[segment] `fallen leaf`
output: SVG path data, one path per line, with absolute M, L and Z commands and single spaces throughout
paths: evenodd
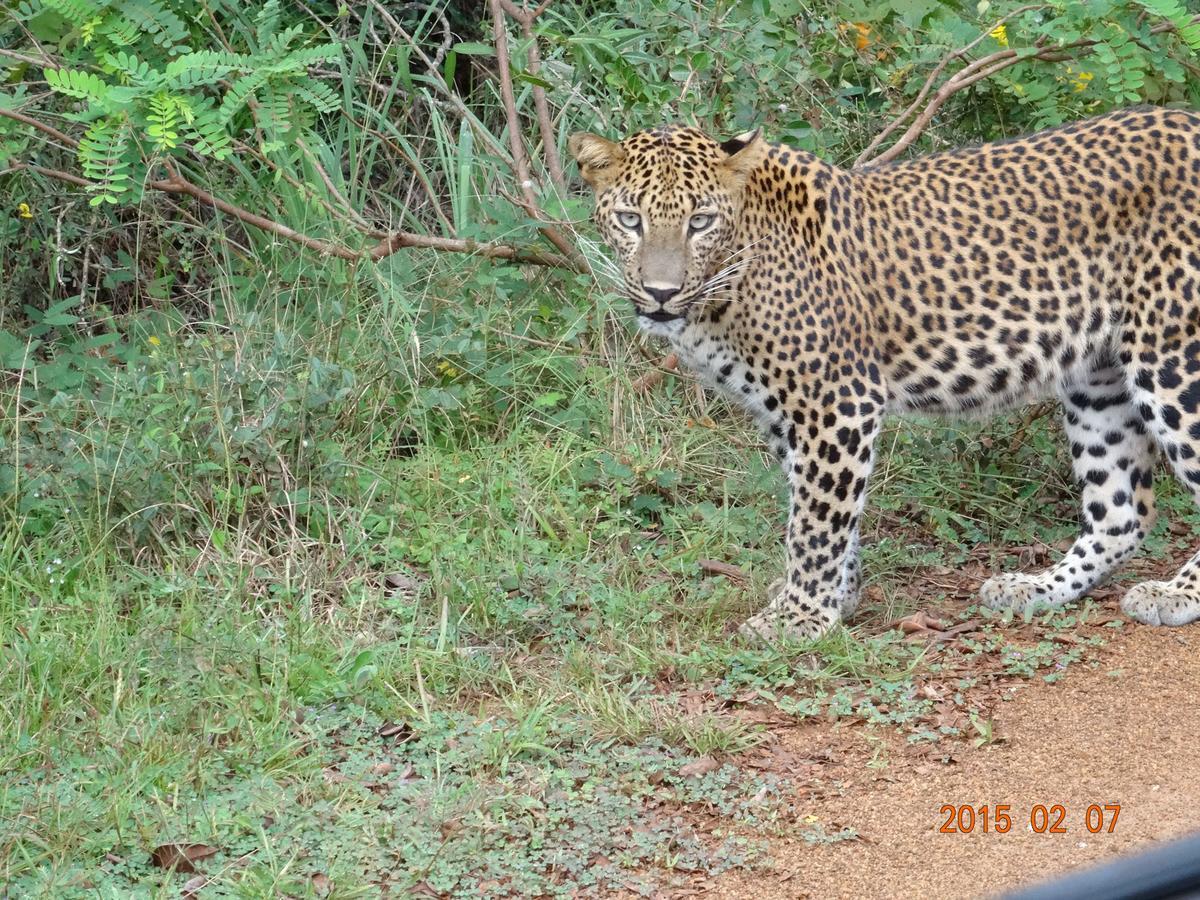
M 332 890 L 332 883 L 330 878 L 326 875 L 322 873 L 317 873 L 311 877 L 310 882 L 314 892 L 319 896 L 326 896 Z
M 414 737 L 414 732 L 411 726 L 406 723 L 386 723 L 377 730 L 377 735 L 386 738 L 395 738 L 396 743 L 404 743 L 410 740 Z
M 717 560 L 707 559 L 700 559 L 697 564 L 702 572 L 713 575 L 723 575 L 731 579 L 742 582 L 749 580 L 749 575 L 742 569 L 735 565 Z
M 371 771 L 372 774 L 379 775 L 386 775 L 391 773 L 394 768 L 393 764 L 389 762 L 382 762 L 372 766 Z
M 632 381 L 631 385 L 635 391 L 642 393 L 651 390 L 663 380 L 665 371 L 651 371 Z M 662 370 L 672 371 L 676 370 L 679 364 L 679 356 L 672 351 L 658 363 Z
M 202 875 L 196 875 L 185 883 L 181 891 L 181 896 L 186 897 L 194 897 L 208 882 L 207 876 Z
M 214 855 L 219 852 L 219 848 L 199 843 L 187 843 L 183 844 L 171 843 L 158 846 L 151 852 L 150 863 L 161 868 L 191 874 L 197 872 L 194 863 Z
M 420 590 L 422 581 L 404 573 L 389 573 L 384 578 L 385 585 L 392 593 L 408 596 L 415 596 Z
M 684 778 L 699 777 L 718 770 L 722 765 L 710 756 L 703 756 L 681 767 L 678 772 L 679 776 Z
M 898 628 L 906 634 L 922 633 L 928 631 L 943 631 L 944 627 L 939 620 L 935 619 L 923 610 L 919 610 L 902 619 L 889 623 L 885 627 L 890 629 Z

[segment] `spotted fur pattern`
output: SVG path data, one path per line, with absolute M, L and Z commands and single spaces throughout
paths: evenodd
M 618 144 L 590 134 L 572 135 L 571 148 L 596 196 L 596 222 L 617 255 L 642 328 L 667 339 L 686 364 L 756 417 L 790 481 L 787 576 L 768 606 L 743 626 L 752 635 L 819 636 L 852 610 L 858 596 L 857 534 L 882 417 L 889 412 L 977 416 L 1048 398 L 1060 399 L 1074 468 L 1082 490 L 1081 532 L 1065 556 L 1044 572 L 999 574 L 981 586 L 982 600 L 994 608 L 1055 607 L 1079 597 L 1127 561 L 1154 522 L 1152 476 L 1156 452 L 1200 499 L 1200 114 L 1139 107 L 1023 138 L 886 166 L 846 171 L 752 133 L 721 144 L 693 128 L 667 127 L 634 134 Z M 1179 625 L 1200 618 L 1200 553 L 1171 580 L 1133 586 L 1121 605 L 1130 616 L 1149 624 Z

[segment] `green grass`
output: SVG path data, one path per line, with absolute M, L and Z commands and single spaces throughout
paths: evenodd
M 644 369 L 637 346 L 571 285 L 545 284 L 560 303 L 512 307 L 483 321 L 459 303 L 367 304 L 348 294 L 307 307 L 222 302 L 230 327 L 150 311 L 104 320 L 118 338 L 109 357 L 89 362 L 74 393 L 7 384 L 0 439 L 10 489 L 0 541 L 0 880 L 14 896 L 174 896 L 192 875 L 155 868 L 150 853 L 164 843 L 205 843 L 219 852 L 197 864 L 215 896 L 353 896 L 425 890 L 474 897 L 662 887 L 690 873 L 770 865 L 762 835 L 808 827 L 789 806 L 786 779 L 739 765 L 740 755 L 773 739 L 749 711 L 866 721 L 919 740 L 978 739 L 988 725 L 932 727 L 919 685 L 966 660 L 989 659 L 1014 679 L 1051 676 L 1086 653 L 1048 640 L 1022 645 L 997 623 L 949 660 L 882 626 L 933 601 L 918 573 L 961 565 L 978 541 L 1007 546 L 1069 536 L 1074 515 L 1062 454 L 1045 422 L 956 427 L 921 422 L 889 432 L 864 533 L 866 579 L 883 599 L 815 646 L 748 646 L 732 627 L 757 608 L 782 564 L 783 484 L 742 418 L 675 377 L 646 397 L 629 386 Z M 429 286 L 441 294 L 509 291 L 506 277 L 484 269 L 477 280 Z M 545 340 L 599 320 L 603 342 Z M 737 564 L 746 581 L 704 576 L 702 559 Z M 1070 614 L 1037 625 L 1043 635 L 1076 626 Z M 725 824 L 718 835 L 700 823 L 714 809 Z M 964 724 L 975 711 L 968 690 L 959 704 Z M 853 834 L 807 829 L 817 842 Z M 434 338 L 411 345 L 416 321 Z
M 919 743 L 999 740 L 972 689 L 986 679 L 1055 680 L 1100 642 L 1089 606 L 1025 623 L 993 618 L 950 648 L 907 642 L 887 624 L 931 606 L 960 619 L 987 615 L 946 595 L 963 565 L 1022 566 L 1020 550 L 1069 538 L 1076 519 L 1067 461 L 1048 421 L 1018 418 L 969 427 L 917 422 L 887 432 L 862 537 L 868 599 L 852 626 L 811 645 L 749 646 L 733 636 L 782 568 L 783 482 L 741 416 L 674 376 L 646 396 L 631 387 L 659 351 L 630 335 L 628 311 L 586 278 L 407 250 L 361 266 L 300 251 L 200 206 L 148 196 L 109 211 L 26 174 L 4 180 L 0 233 L 0 707 L 0 897 L 171 897 L 204 883 L 203 896 L 502 896 L 652 893 L 699 874 L 770 866 L 768 838 L 789 833 L 815 844 L 854 839 L 853 823 L 827 826 L 794 806 L 797 784 L 744 763 L 770 747 L 781 722 L 860 722 Z M 313 41 L 337 40 L 344 54 L 338 111 L 307 118 L 282 142 L 264 134 L 261 101 L 234 126 L 249 145 L 222 161 L 179 149 L 172 163 L 217 195 L 319 238 L 350 240 L 343 205 L 381 229 L 525 245 L 541 241 L 506 158 L 510 127 L 480 48 L 490 29 L 462 9 L 400 5 L 399 22 L 426 47 L 444 32 L 468 43 L 439 56 L 440 79 L 368 11 L 318 6 L 289 22 Z M 545 84 L 558 144 L 576 127 L 616 134 L 674 116 L 732 134 L 765 122 L 772 135 L 847 163 L 872 138 L 881 114 L 900 110 L 942 53 L 989 22 L 941 3 L 934 23 L 875 9 L 874 52 L 863 54 L 832 7 L 811 14 L 644 3 L 633 10 L 566 3 L 538 20 L 544 67 L 531 79 L 514 29 L 518 116 L 533 126 L 533 84 Z M 925 136 L 931 148 L 1012 134 L 1127 99 L 1096 84 L 1081 93 L 1052 67 L 1020 75 L 1051 92 L 972 91 Z M 70 67 L 92 69 L 104 47 L 53 14 L 26 22 L 41 42 L 8 60 L 10 104 L 72 129 L 22 56 L 50 52 Z M 185 20 L 191 38 L 243 45 L 259 25 L 230 8 Z M 78 161 L 5 122 L 0 155 L 74 171 Z M 1183 69 L 1149 46 L 1150 100 L 1179 99 Z M 570 236 L 591 203 L 539 186 L 539 205 Z M 208 846 L 196 874 L 156 868 L 153 851 L 176 843 Z M 127 51 L 159 69 L 174 51 L 147 32 Z M 1191 500 L 1170 486 L 1160 504 L 1177 522 L 1200 523 Z M 1187 540 L 1163 522 L 1147 545 L 1165 556 Z M 745 579 L 705 576 L 707 559 L 738 565 Z M 1081 35 L 1126 31 L 1077 14 Z M 533 176 L 546 180 L 532 128 Z

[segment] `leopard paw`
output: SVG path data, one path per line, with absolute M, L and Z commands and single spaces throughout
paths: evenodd
M 745 621 L 738 629 L 740 635 L 748 640 L 771 643 L 786 640 L 811 640 L 821 637 L 838 623 L 837 615 L 827 618 L 805 611 L 799 603 L 787 601 L 785 591 L 786 583 L 784 579 L 779 579 L 768 587 L 769 602 L 766 607 Z
M 992 577 L 985 581 L 980 588 L 979 594 L 982 604 L 996 610 L 1012 609 L 1015 613 L 1020 614 L 1028 610 L 1055 608 L 1063 604 L 1054 599 L 1051 592 L 1047 590 L 1042 580 L 1037 576 L 1020 573 L 1003 573 Z
M 1200 619 L 1200 598 L 1194 593 L 1174 586 L 1169 582 L 1154 581 L 1138 584 L 1128 590 L 1121 602 L 1122 612 L 1142 624 L 1174 626 L 1183 625 Z

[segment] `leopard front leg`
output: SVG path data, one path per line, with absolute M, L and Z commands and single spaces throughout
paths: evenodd
M 784 637 L 803 639 L 817 638 L 833 628 L 841 619 L 852 614 L 858 603 L 858 525 L 863 509 L 878 427 L 878 417 L 868 415 L 821 430 L 816 437 L 796 439 L 797 426 L 790 429 L 787 436 L 794 447 L 783 461 L 790 485 L 790 508 L 787 535 L 788 566 L 781 586 L 764 609 L 741 625 L 742 636 L 769 640 Z

